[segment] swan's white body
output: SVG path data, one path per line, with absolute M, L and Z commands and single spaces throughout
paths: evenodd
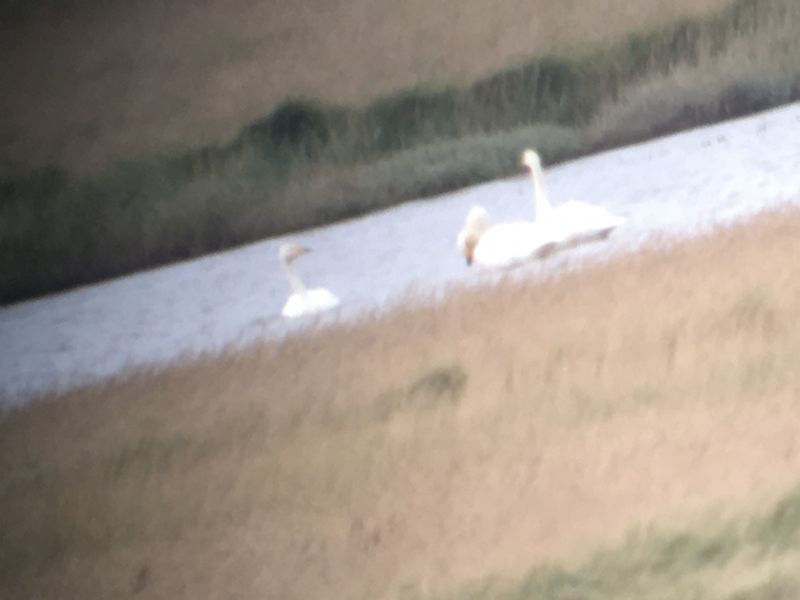
M 614 229 L 625 222 L 625 218 L 613 214 L 603 207 L 572 200 L 555 207 L 551 205 L 544 187 L 544 178 L 540 158 L 535 151 L 528 149 L 522 154 L 522 162 L 531 172 L 535 194 L 536 223 L 541 225 L 563 239 L 563 246 L 571 246 L 590 241 L 607 238 Z
M 291 267 L 291 263 L 299 256 L 308 253 L 309 249 L 299 245 L 285 244 L 279 248 L 279 261 L 292 289 L 292 293 L 283 306 L 282 315 L 287 318 L 294 318 L 317 313 L 334 308 L 339 305 L 339 299 L 326 288 L 307 288 L 297 274 Z
M 313 289 L 308 289 L 304 292 L 298 293 L 294 293 L 289 297 L 282 310 L 283 317 L 293 318 L 316 313 L 324 311 L 338 306 L 339 302 L 338 298 L 325 288 L 317 288 Z
M 464 226 L 458 236 L 457 246 L 464 255 L 469 266 L 474 264 L 480 267 L 496 268 L 512 266 L 529 259 L 543 257 L 549 254 L 562 240 L 551 235 L 538 225 L 532 222 L 521 221 L 498 224 L 490 227 L 485 209 L 476 206 L 470 210 Z

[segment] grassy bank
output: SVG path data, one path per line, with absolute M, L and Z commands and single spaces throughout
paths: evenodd
M 289 100 L 245 127 L 228 143 L 116 162 L 95 175 L 79 177 L 55 166 L 30 172 L 7 161 L 0 182 L 0 302 L 8 302 L 332 221 L 515 172 L 518 152 L 523 146 L 536 146 L 550 163 L 601 149 L 781 104 L 800 95 L 800 9 L 789 0 L 738 0 L 719 13 L 662 26 L 584 51 L 539 57 L 463 86 L 413 88 L 379 98 L 365 106 L 339 106 L 313 100 Z
M 117 597 L 134 591 L 142 597 L 244 598 L 395 597 L 402 592 L 425 596 L 456 588 L 456 597 L 528 597 L 544 591 L 558 597 L 612 597 L 628 588 L 654 597 L 727 597 L 737 591 L 783 589 L 796 585 L 797 497 L 792 496 L 771 513 L 715 529 L 690 519 L 710 506 L 758 513 L 795 483 L 800 464 L 797 357 L 800 350 L 800 265 L 785 258 L 800 252 L 800 212 L 782 211 L 678 245 L 666 244 L 541 282 L 504 282 L 487 289 L 455 289 L 438 304 L 409 302 L 396 311 L 239 352 L 128 376 L 51 398 L 0 419 L 0 594 L 4 597 Z M 591 559 L 597 545 L 612 545 L 636 525 L 653 522 L 687 532 L 677 537 L 648 537 Z M 492 576 L 501 587 L 463 591 L 462 585 Z M 522 581 L 518 575 L 540 564 L 563 564 L 562 570 L 538 570 Z M 728 568 L 743 579 L 719 575 Z
M 695 523 L 694 530 L 673 532 L 656 531 L 636 532 L 620 545 L 597 553 L 589 560 L 575 568 L 552 565 L 535 569 L 517 580 L 488 579 L 436 597 L 457 600 L 512 600 L 537 599 L 564 600 L 577 598 L 596 599 L 663 599 L 696 598 L 727 600 L 769 600 L 797 598 L 800 591 L 800 492 L 794 491 L 783 498 L 770 510 L 761 514 L 740 516 L 711 526 Z M 402 598 L 431 598 L 409 590 Z
M 306 0 L 287 5 L 237 0 L 210 0 L 200 4 L 183 0 L 167 4 L 154 0 L 137 0 L 133 3 L 116 0 L 44 0 L 34 3 L 12 0 L 0 6 L 0 25 L 5 61 L 0 60 L 0 82 L 15 92 L 0 97 L 0 152 L 34 164 L 55 162 L 77 172 L 89 172 L 113 159 L 177 145 L 195 147 L 230 137 L 236 129 L 264 115 L 287 97 L 308 97 L 360 107 L 375 98 L 425 82 L 448 82 L 463 86 L 536 55 L 561 53 L 611 41 L 624 34 L 680 19 L 700 16 L 728 4 L 730 0 L 642 0 L 633 5 L 626 0 L 608 0 L 601 5 L 583 0 L 556 5 L 549 0 L 497 0 L 488 14 L 482 0 L 407 1 L 401 4 L 387 0 L 353 0 L 345 4 Z M 46 50 L 39 40 L 48 39 Z

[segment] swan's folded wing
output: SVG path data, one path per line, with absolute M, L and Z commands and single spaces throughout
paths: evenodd
M 624 223 L 626 219 L 613 214 L 604 207 L 577 201 L 569 201 L 558 207 L 559 216 L 574 232 L 606 231 L 614 228 Z
M 307 309 L 305 299 L 305 294 L 292 294 L 287 300 L 282 309 L 282 315 L 287 318 L 296 318 L 301 316 L 306 313 Z
M 289 297 L 282 310 L 282 316 L 289 318 L 294 318 L 317 313 L 334 308 L 339 305 L 339 299 L 327 289 L 321 288 L 316 288 L 300 293 L 296 293 Z
M 325 288 L 317 288 L 308 291 L 309 300 L 309 304 L 313 310 L 320 311 L 333 308 L 339 305 L 340 301 L 335 295 Z
M 475 249 L 475 258 L 476 262 L 485 266 L 504 266 L 514 264 L 532 258 L 555 243 L 552 236 L 548 235 L 545 229 L 532 222 L 521 221 L 496 225 L 482 235 L 478 244 Z

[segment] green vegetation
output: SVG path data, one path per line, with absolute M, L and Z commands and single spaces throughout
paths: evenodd
M 578 568 L 566 568 L 549 565 L 536 568 L 517 581 L 491 579 L 465 587 L 443 597 L 454 600 L 505 600 L 546 599 L 550 600 L 653 599 L 697 598 L 727 600 L 775 600 L 796 598 L 800 591 L 800 490 L 795 490 L 780 501 L 768 513 L 748 519 L 740 518 L 731 520 L 714 529 L 698 527 L 699 533 L 657 531 L 652 529 L 636 531 L 617 547 L 600 551 Z M 403 597 L 408 600 L 429 597 L 408 589 Z
M 525 146 L 537 146 L 549 164 L 597 150 L 781 104 L 800 95 L 800 8 L 790 0 L 738 0 L 719 14 L 660 27 L 587 52 L 568 56 L 541 56 L 463 87 L 417 88 L 382 97 L 363 107 L 334 106 L 307 99 L 288 100 L 266 116 L 246 126 L 230 142 L 177 153 L 140 157 L 110 165 L 94 176 L 78 178 L 53 165 L 30 172 L 9 162 L 0 170 L 0 302 L 5 303 L 332 221 L 516 172 L 518 152 Z

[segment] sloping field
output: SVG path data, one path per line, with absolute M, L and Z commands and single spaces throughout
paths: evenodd
M 101 164 L 107 159 L 177 144 L 196 144 L 230 136 L 247 122 L 265 114 L 286 97 L 301 95 L 359 104 L 385 93 L 422 82 L 467 82 L 541 52 L 552 52 L 609 38 L 645 26 L 703 13 L 725 5 L 725 0 L 675 0 L 605 1 L 499 0 L 489 9 L 481 0 L 425 2 L 303 0 L 289 3 L 246 0 L 162 3 L 151 0 L 76 3 L 62 0 L 34 19 L 20 22 L 10 7 L 1 12 L 0 71 L 0 133 L 0 154 L 37 163 L 53 160 L 79 170 Z M 18 11 L 34 11 L 20 3 L 10 3 Z
M 800 463 L 797 358 L 800 347 L 800 265 L 790 258 L 800 253 L 800 212 L 782 211 L 678 245 L 666 244 L 541 283 L 503 283 L 474 291 L 455 288 L 441 304 L 413 306 L 270 346 L 95 385 L 6 416 L 0 424 L 0 591 L 3 597 L 71 598 L 116 597 L 135 592 L 141 598 L 375 598 L 444 593 L 493 575 L 511 581 L 545 560 L 573 566 L 644 522 L 686 528 L 699 539 L 727 513 L 765 514 L 771 502 L 795 484 Z M 761 597 L 793 589 L 775 574 L 798 573 L 796 498 L 740 535 L 708 534 L 710 542 L 635 546 L 597 559 L 620 585 L 651 582 L 632 597 L 708 597 L 727 597 L 763 584 Z M 580 597 L 625 597 L 603 579 L 584 576 L 559 583 L 583 584 Z M 715 579 L 698 577 L 679 589 L 674 582 L 699 566 L 712 566 Z M 454 597 L 494 597 L 463 591 Z M 697 521 L 710 508 L 716 517 Z M 719 578 L 720 568 L 738 575 Z

